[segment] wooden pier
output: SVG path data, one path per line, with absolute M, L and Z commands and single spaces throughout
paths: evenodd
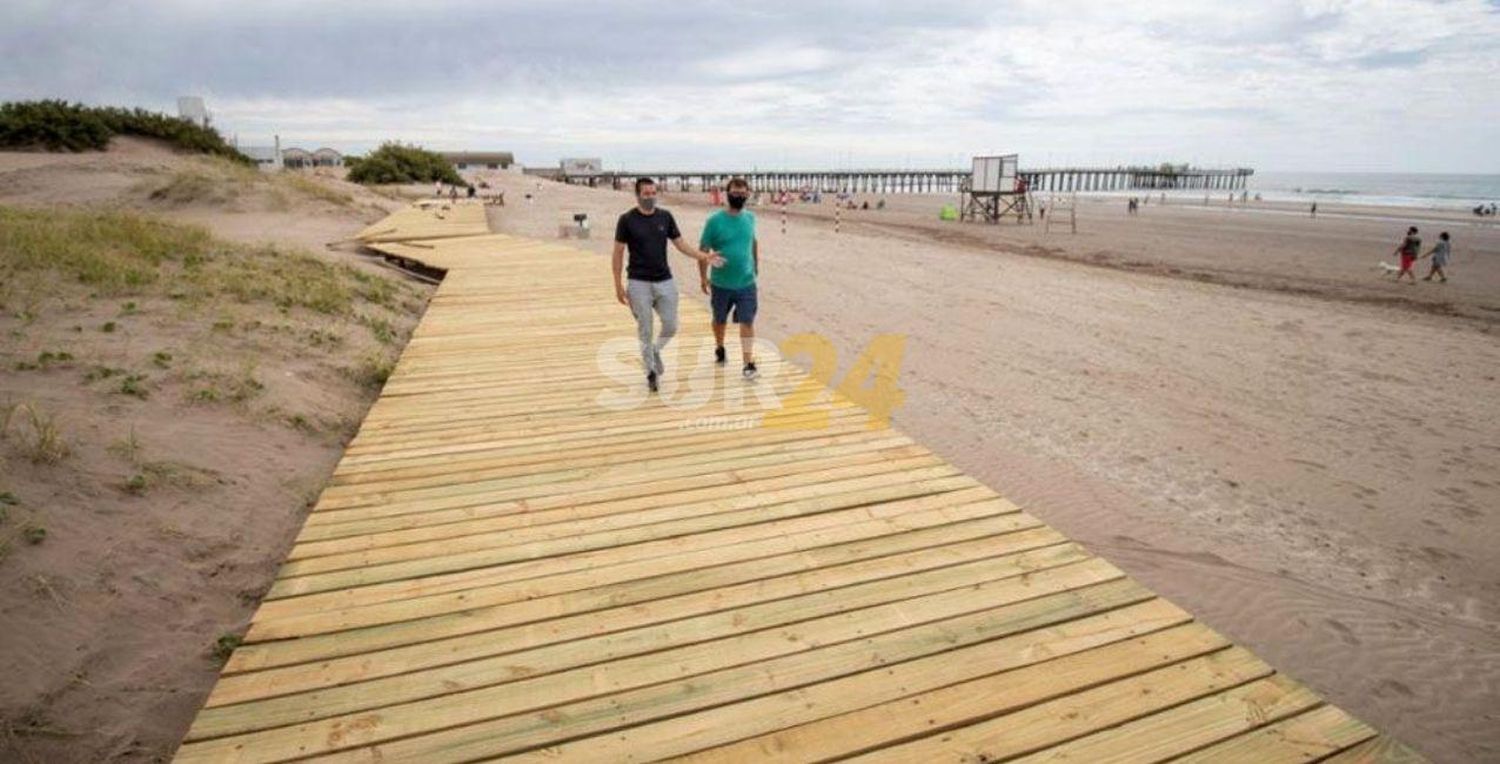
M 730 177 L 745 177 L 754 189 L 764 191 L 818 191 L 824 193 L 958 193 L 968 188 L 971 171 L 944 169 L 867 169 L 863 170 L 715 171 L 611 171 L 557 178 L 575 184 L 622 189 L 629 189 L 637 177 L 653 177 L 665 190 L 686 191 L 724 187 Z M 1070 192 L 1094 192 L 1140 190 L 1243 190 L 1254 171 L 1248 168 L 1221 169 L 1146 167 L 1096 167 L 1021 169 L 1018 173 L 1033 191 Z
M 760 408 L 732 404 L 752 393 L 737 371 L 684 360 L 669 366 L 663 395 L 647 396 L 641 379 L 616 380 L 601 370 L 600 347 L 634 332 L 627 310 L 612 299 L 605 258 L 551 242 L 485 235 L 376 244 L 381 251 L 447 272 L 411 342 L 308 518 L 266 598 L 176 755 L 178 761 L 648 761 L 1046 761 L 1355 762 L 1420 760 L 1416 755 L 1322 699 L 918 444 L 777 358 L 763 358 L 761 386 L 784 396 L 797 386 L 828 394 L 828 400 L 764 420 Z M 697 300 L 684 299 L 679 347 L 704 347 L 709 317 Z M 701 405 L 682 405 L 685 387 L 712 392 Z

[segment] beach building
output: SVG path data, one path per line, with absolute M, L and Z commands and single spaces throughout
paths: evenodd
M 337 167 L 343 165 L 343 157 L 341 153 L 331 148 L 322 147 L 312 151 L 296 147 L 289 147 L 282 152 L 282 160 L 285 167 L 289 169 L 296 169 L 318 167 Z
M 474 182 L 482 181 L 489 177 L 503 173 L 513 173 L 519 171 L 512 152 L 506 151 L 438 151 L 437 153 L 452 162 L 459 174 L 469 181 Z
M 256 167 L 264 171 L 278 171 L 284 168 L 283 155 L 278 134 L 275 138 L 272 146 L 242 146 L 236 145 L 236 149 L 256 163 Z

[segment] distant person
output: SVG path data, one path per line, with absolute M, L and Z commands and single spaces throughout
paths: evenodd
M 758 305 L 756 278 L 758 274 L 758 243 L 755 233 L 756 215 L 745 208 L 750 194 L 749 184 L 744 178 L 734 177 L 727 184 L 727 208 L 712 213 L 705 223 L 699 243 L 700 250 L 716 252 L 722 257 L 722 264 L 711 269 L 706 259 L 699 262 L 700 284 L 704 293 L 709 294 L 712 313 L 712 328 L 716 343 L 715 358 L 717 364 L 726 364 L 725 335 L 731 312 L 739 330 L 743 364 L 742 377 L 750 382 L 758 377 L 753 351 L 754 333 L 753 325 Z
M 861 209 L 864 210 L 869 210 L 869 204 L 868 200 L 866 200 L 862 202 Z
M 450 202 L 456 202 L 458 196 L 457 185 L 449 185 L 449 194 Z
M 1439 241 L 1434 246 L 1424 257 L 1431 257 L 1432 261 L 1429 273 L 1424 277 L 1424 281 L 1431 281 L 1434 276 L 1438 277 L 1441 283 L 1446 283 L 1447 280 L 1445 270 L 1451 256 L 1450 239 L 1448 232 L 1444 231 L 1439 236 Z
M 1399 256 L 1399 269 L 1395 277 L 1398 282 L 1403 275 L 1409 276 L 1412 284 L 1416 283 L 1413 268 L 1420 249 L 1421 241 L 1418 235 L 1418 227 L 1412 226 L 1408 230 L 1406 235 L 1393 253 Z
M 442 181 L 437 179 L 434 183 L 434 197 L 440 199 L 442 195 Z
M 477 193 L 477 189 L 473 184 L 469 184 L 466 192 L 467 198 L 472 199 L 476 197 Z
M 886 206 L 886 202 L 884 198 L 878 199 L 876 210 L 884 210 Z
M 672 213 L 656 206 L 657 189 L 654 179 L 643 177 L 635 181 L 636 206 L 620 216 L 617 224 L 611 262 L 617 301 L 630 308 L 636 320 L 643 363 L 646 370 L 648 389 L 652 392 L 659 390 L 659 376 L 664 371 L 660 352 L 677 332 L 678 293 L 667 258 L 666 244 L 669 240 L 678 250 L 706 265 L 723 265 L 723 259 L 711 253 L 704 253 L 684 242 Z M 655 313 L 661 317 L 660 340 L 653 341 Z M 622 269 L 628 274 L 628 283 L 622 279 Z M 628 271 L 624 255 L 628 249 Z
M 1317 202 L 1312 202 L 1310 209 L 1310 217 L 1315 218 L 1317 213 Z

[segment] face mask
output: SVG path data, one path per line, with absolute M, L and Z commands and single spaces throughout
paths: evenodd
M 731 208 L 737 210 L 742 209 L 745 205 L 749 197 L 742 195 L 732 195 L 734 194 L 728 196 L 728 203 Z
M 654 209 L 656 205 L 656 199 L 653 197 L 641 197 L 639 200 L 639 205 L 643 210 L 650 211 Z

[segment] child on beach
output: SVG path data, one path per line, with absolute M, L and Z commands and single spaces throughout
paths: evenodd
M 1393 253 L 1399 256 L 1400 266 L 1395 278 L 1398 282 L 1403 275 L 1410 276 L 1410 283 L 1414 284 L 1416 279 L 1413 271 L 1413 267 L 1419 253 L 1421 241 L 1418 235 L 1418 228 L 1413 226 L 1408 229 L 1405 237 Z
M 1436 274 L 1440 281 L 1445 284 L 1447 280 L 1445 270 L 1451 254 L 1449 233 L 1445 231 L 1439 235 L 1439 241 L 1424 257 L 1432 257 L 1430 272 L 1424 277 L 1424 281 L 1431 281 Z

